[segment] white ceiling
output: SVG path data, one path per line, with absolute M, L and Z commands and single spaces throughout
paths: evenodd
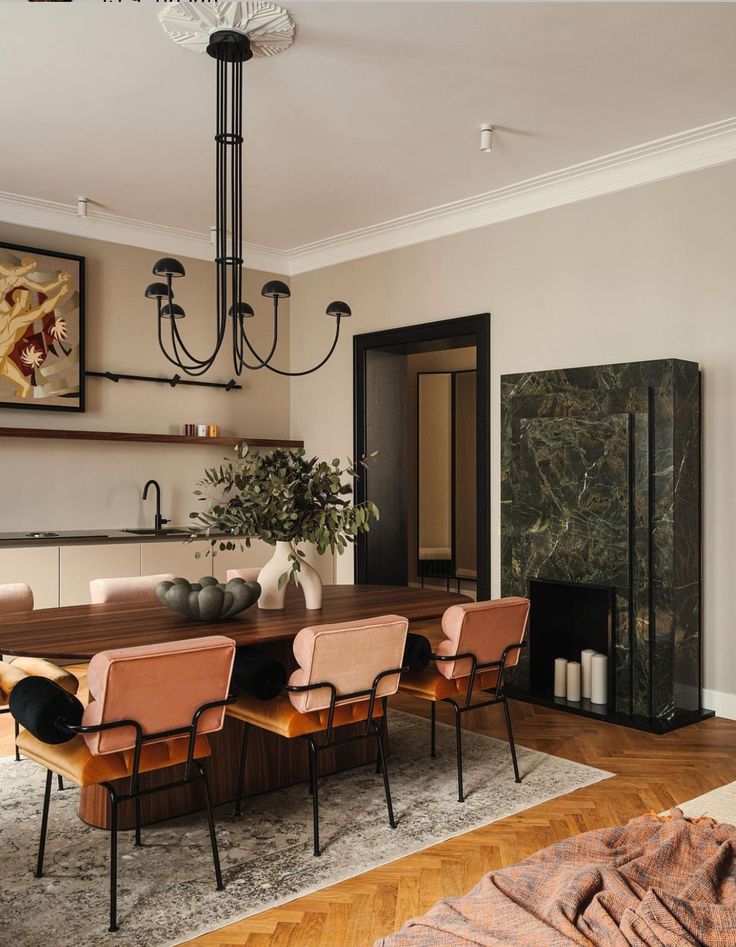
M 483 192 L 736 114 L 736 3 L 351 3 L 291 2 L 298 35 L 293 47 L 275 58 L 254 60 L 246 65 L 246 238 L 253 243 L 286 249 Z M 175 46 L 159 26 L 155 0 L 78 0 L 59 4 L 1 0 L 0 190 L 70 204 L 82 193 L 107 213 L 205 233 L 213 221 L 213 141 L 214 69 L 212 60 Z M 478 127 L 487 120 L 497 125 L 493 155 L 478 152 Z

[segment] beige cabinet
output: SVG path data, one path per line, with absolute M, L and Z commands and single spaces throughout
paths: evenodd
M 35 608 L 44 608 L 57 607 L 59 603 L 59 547 L 40 546 L 36 547 L 10 548 L 0 549 L 0 584 L 19 582 L 29 585 L 33 591 Z
M 177 541 L 160 542 L 141 544 L 140 567 L 140 575 L 151 575 L 167 573 L 193 581 L 205 576 L 212 576 L 212 557 L 203 555 L 209 548 L 209 544 L 205 542 L 184 543 Z M 201 558 L 195 559 L 195 552 L 201 552 Z
M 141 574 L 141 545 L 137 543 L 113 543 L 111 544 L 62 546 L 59 551 L 59 604 L 63 606 L 85 604 L 90 604 L 89 582 L 93 579 L 137 576 Z

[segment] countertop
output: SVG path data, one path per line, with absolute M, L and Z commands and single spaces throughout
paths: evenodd
M 137 534 L 118 529 L 103 529 L 96 529 L 69 531 L 54 531 L 37 537 L 33 537 L 24 532 L 8 532 L 0 533 L 0 548 L 23 548 L 41 546 L 90 545 L 116 543 L 183 542 L 188 538 L 184 532 L 174 533 L 155 533 Z M 221 538 L 221 534 L 213 535 L 209 538 Z M 172 527 L 176 529 L 186 529 L 186 527 Z

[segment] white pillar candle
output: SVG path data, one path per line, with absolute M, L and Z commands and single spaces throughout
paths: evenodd
M 567 670 L 567 660 L 564 658 L 556 658 L 554 672 L 554 696 L 564 698 L 567 692 L 566 688 Z
M 592 658 L 591 663 L 592 667 L 591 680 L 591 702 L 598 705 L 607 705 L 607 656 L 602 654 L 597 653 Z
M 586 649 L 581 652 L 582 684 L 581 692 L 583 698 L 590 699 L 591 695 L 592 657 L 596 652 L 592 649 Z
M 573 702 L 579 702 L 581 694 L 581 666 L 579 662 L 571 661 L 567 665 L 567 700 Z

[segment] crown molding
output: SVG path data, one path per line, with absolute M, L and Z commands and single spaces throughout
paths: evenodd
M 478 195 L 293 248 L 288 251 L 289 271 L 293 275 L 474 229 L 572 203 L 628 189 L 736 160 L 736 116 L 653 141 Z
M 704 169 L 736 160 L 736 116 L 643 144 L 475 196 L 285 250 L 246 243 L 247 267 L 281 275 L 296 275 L 305 272 L 447 236 Z M 208 234 L 123 217 L 90 208 L 88 218 L 78 218 L 75 206 L 0 191 L 0 221 L 204 260 L 213 260 L 213 251 Z
M 79 218 L 75 204 L 71 205 L 0 191 L 0 222 L 41 229 L 85 238 L 138 247 L 163 253 L 210 261 L 214 258 L 214 249 L 207 234 L 124 217 L 96 210 L 90 205 L 87 218 Z M 283 251 L 254 244 L 244 244 L 248 268 L 280 275 L 289 275 L 288 255 Z

